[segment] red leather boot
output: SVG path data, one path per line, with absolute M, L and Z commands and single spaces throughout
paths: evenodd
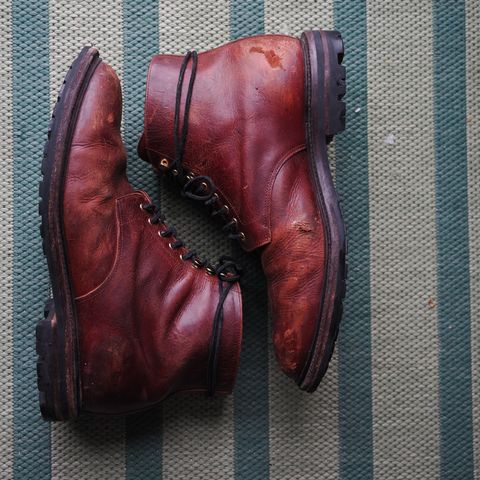
M 273 341 L 277 359 L 284 372 L 293 378 L 303 390 L 314 391 L 328 367 L 337 334 L 345 288 L 345 230 L 328 163 L 326 145 L 334 134 L 344 129 L 345 106 L 341 99 L 345 92 L 345 69 L 341 64 L 343 57 L 343 43 L 339 32 L 306 31 L 300 39 L 281 35 L 265 35 L 241 39 L 200 54 L 189 52 L 186 56 L 158 55 L 152 59 L 148 75 L 145 107 L 144 130 L 139 146 L 139 155 L 160 171 L 176 178 L 186 196 L 203 202 L 212 208 L 212 214 L 225 220 L 224 229 L 248 251 L 262 248 L 262 262 L 268 285 L 269 303 L 273 319 Z
M 126 155 L 120 132 L 122 103 L 120 83 L 113 69 L 100 60 L 97 49 L 85 47 L 73 64 L 66 77 L 53 113 L 42 165 L 43 181 L 40 186 L 43 245 L 52 283 L 53 300 L 47 303 L 45 317 L 37 325 L 38 383 L 41 410 L 44 418 L 60 420 L 76 417 L 80 412 L 100 414 L 124 414 L 149 408 L 175 392 L 201 392 L 226 394 L 232 391 L 238 365 L 242 327 L 242 306 L 237 272 L 231 261 L 223 259 L 217 266 L 208 264 L 186 248 L 156 209 L 146 193 L 132 188 L 126 177 Z

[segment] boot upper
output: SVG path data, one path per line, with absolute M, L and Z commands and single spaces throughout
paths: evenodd
M 93 413 L 124 413 L 146 408 L 178 391 L 206 391 L 211 361 L 214 320 L 222 292 L 228 289 L 221 313 L 215 377 L 217 393 L 230 393 L 237 370 L 241 338 L 241 299 L 238 285 L 224 281 L 180 257 L 188 252 L 185 247 L 175 248 L 176 237 L 159 235 L 169 228 L 154 215 L 148 195 L 131 187 L 126 176 L 126 156 L 120 133 L 122 101 L 119 81 L 113 70 L 102 62 L 91 78 L 80 108 L 70 150 L 63 198 L 64 233 L 68 254 L 68 264 L 76 299 L 78 341 L 82 408 Z
M 262 247 L 262 265 L 267 278 L 270 308 L 273 319 L 273 337 L 276 356 L 283 370 L 300 382 L 310 354 L 323 298 L 327 246 L 324 221 L 314 195 L 306 151 L 304 65 L 301 44 L 297 38 L 278 35 L 267 35 L 242 39 L 198 55 L 198 63 L 188 119 L 189 123 L 183 165 L 191 174 L 207 176 L 213 180 L 220 199 L 228 207 L 229 215 L 238 221 L 238 229 L 245 235 L 241 245 L 248 251 Z M 151 61 L 147 82 L 144 131 L 139 147 L 139 153 L 160 171 L 168 170 L 168 164 L 176 158 L 173 137 L 176 88 L 183 56 L 157 55 Z M 192 64 L 187 66 L 182 94 L 185 99 Z

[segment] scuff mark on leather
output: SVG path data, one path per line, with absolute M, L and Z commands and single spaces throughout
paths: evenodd
M 281 58 L 276 54 L 274 50 L 270 50 L 266 51 L 261 47 L 251 47 L 250 52 L 256 53 L 260 53 L 264 55 L 269 64 L 272 68 L 279 68 L 283 69 L 283 64 L 282 66 Z
M 307 222 L 294 222 L 294 226 L 301 232 L 311 232 L 313 229 L 313 227 Z
M 279 353 L 278 357 L 282 370 L 286 373 L 292 373 L 296 371 L 298 353 L 297 351 L 298 347 L 297 343 L 298 343 L 296 332 L 292 329 L 287 328 L 282 334 L 278 332 L 274 335 L 274 343 L 278 353 Z

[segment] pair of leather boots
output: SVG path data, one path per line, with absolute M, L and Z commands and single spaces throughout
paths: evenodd
M 126 176 L 126 155 L 121 136 L 121 86 L 114 70 L 100 59 L 97 49 L 85 46 L 67 73 L 52 115 L 42 166 L 43 180 L 40 185 L 43 248 L 48 262 L 53 298 L 47 302 L 44 317 L 37 325 L 38 383 L 42 415 L 48 419 L 63 420 L 76 417 L 81 411 L 98 414 L 125 414 L 149 408 L 176 392 L 205 392 L 210 395 L 231 393 L 236 378 L 242 339 L 242 304 L 238 268 L 228 256 L 213 264 L 187 248 L 145 192 L 133 189 Z M 297 38 L 280 35 L 267 35 L 241 39 L 204 53 L 188 52 L 186 56 L 158 55 L 152 59 L 148 73 L 143 134 L 138 147 L 139 156 L 176 182 L 184 196 L 203 202 L 211 214 L 219 218 L 228 237 L 239 241 L 246 251 L 260 250 L 263 269 L 267 279 L 275 354 L 281 368 L 302 390 L 314 391 L 328 367 L 338 329 L 345 289 L 345 231 L 327 160 L 326 145 L 344 126 L 345 69 L 342 65 L 343 43 L 339 32 L 313 30 Z

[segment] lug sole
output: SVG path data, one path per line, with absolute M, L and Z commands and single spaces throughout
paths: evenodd
M 41 225 L 40 229 L 43 251 L 47 261 L 52 289 L 52 298 L 46 302 L 43 319 L 38 322 L 36 330 L 37 374 L 40 409 L 45 420 L 65 420 L 77 417 L 81 402 L 80 395 L 78 366 L 77 329 L 74 291 L 70 280 L 63 226 L 63 204 L 64 178 L 67 170 L 68 156 L 79 110 L 89 81 L 100 61 L 98 51 L 92 47 L 84 47 L 69 69 L 59 92 L 50 122 L 41 166 L 42 178 L 39 187 Z
M 315 334 L 305 367 L 297 382 L 300 388 L 309 392 L 315 391 L 326 372 L 333 353 L 343 312 L 343 301 L 346 289 L 346 277 L 347 273 L 346 258 L 347 251 L 346 234 L 339 200 L 330 171 L 327 154 L 327 145 L 335 135 L 345 129 L 345 104 L 341 101 L 346 92 L 346 76 L 345 67 L 341 65 L 344 53 L 343 41 L 339 32 L 331 31 L 312 30 L 304 32 L 301 37 L 305 69 L 305 85 L 307 148 L 308 152 L 310 172 L 318 206 L 325 222 L 326 236 L 326 277 L 321 309 L 318 317 Z

